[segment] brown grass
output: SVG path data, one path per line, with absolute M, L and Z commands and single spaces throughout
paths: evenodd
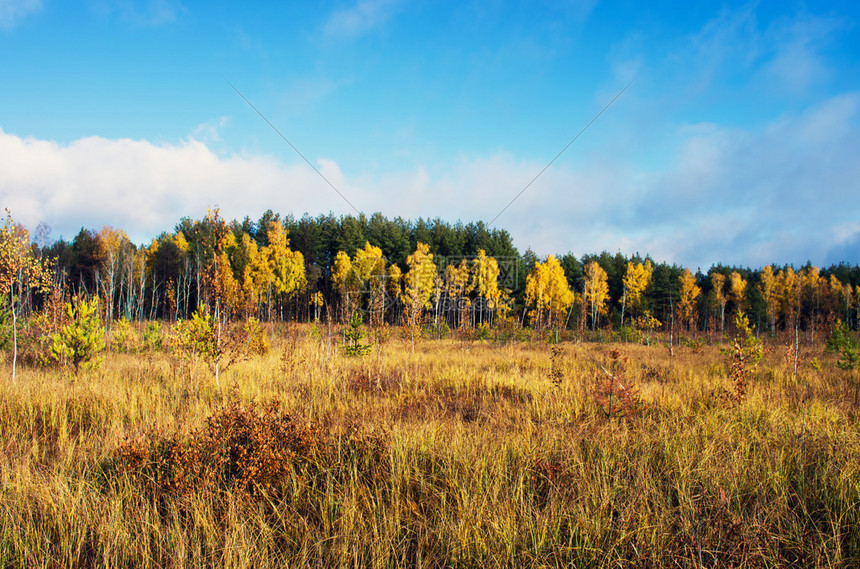
M 13 385 L 5 363 L 0 369 L 0 563 L 9 567 L 341 567 L 346 566 L 479 567 L 852 567 L 860 564 L 860 431 L 851 380 L 820 347 L 808 347 L 822 369 L 803 364 L 795 380 L 781 347 L 769 347 L 762 362 L 747 371 L 745 400 L 728 409 L 719 396 L 735 387 L 719 347 L 676 348 L 674 358 L 664 346 L 585 344 L 506 344 L 470 343 L 467 351 L 455 340 L 417 341 L 392 339 L 377 353 L 359 358 L 345 357 L 327 330 L 277 328 L 269 354 L 236 365 L 222 377 L 220 391 L 204 368 L 185 374 L 163 353 L 109 354 L 103 369 L 75 377 L 58 369 L 24 368 Z M 594 379 L 613 348 L 626 358 L 624 374 L 636 382 L 641 405 L 626 417 L 606 417 L 599 404 Z

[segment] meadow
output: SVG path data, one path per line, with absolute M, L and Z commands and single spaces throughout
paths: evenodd
M 269 324 L 269 353 L 236 363 L 216 380 L 204 363 L 180 362 L 163 349 L 110 350 L 98 370 L 20 367 L 14 384 L 8 362 L 0 364 L 0 563 L 6 567 L 852 567 L 860 566 L 860 428 L 853 373 L 839 369 L 821 342 L 804 346 L 797 371 L 782 342 L 766 339 L 762 361 L 745 369 L 743 397 L 738 396 L 730 360 L 719 343 L 682 345 L 582 342 L 563 337 L 557 345 L 537 336 L 525 341 L 423 338 L 414 342 L 395 328 L 375 335 L 371 353 L 353 358 L 344 353 L 340 330 L 319 325 Z M 606 369 L 625 383 L 609 397 Z

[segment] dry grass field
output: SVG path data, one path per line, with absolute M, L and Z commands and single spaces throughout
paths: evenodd
M 11 567 L 860 567 L 860 427 L 853 380 L 820 345 L 807 348 L 795 378 L 782 347 L 766 344 L 764 360 L 747 370 L 745 398 L 737 402 L 727 356 L 716 346 L 676 347 L 672 356 L 666 345 L 519 342 L 514 344 L 424 339 L 413 345 L 396 333 L 364 357 L 346 357 L 335 333 L 305 325 L 274 328 L 269 354 L 238 363 L 221 375 L 219 387 L 205 365 L 180 365 L 164 352 L 108 353 L 100 369 L 75 374 L 59 368 L 21 368 L 13 385 L 8 363 L 0 365 L 0 564 Z M 604 367 L 611 370 L 613 349 L 621 352 L 614 373 L 633 389 L 616 400 L 610 417 Z

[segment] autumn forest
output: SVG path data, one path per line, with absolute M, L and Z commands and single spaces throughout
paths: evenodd
M 216 295 L 227 317 L 306 322 L 328 317 L 344 323 L 357 308 L 367 315 L 368 323 L 402 324 L 404 313 L 450 329 L 483 324 L 494 326 L 509 319 L 530 327 L 630 334 L 641 331 L 722 332 L 736 310 L 746 313 L 756 329 L 770 334 L 798 327 L 809 335 L 840 320 L 856 328 L 860 294 L 860 267 L 844 264 L 825 268 L 772 265 L 760 268 L 713 266 L 705 273 L 635 255 L 587 254 L 579 258 L 569 253 L 541 259 L 530 251 L 519 253 L 505 229 L 489 229 L 481 223 L 451 224 L 438 219 L 411 221 L 374 216 L 281 217 L 268 211 L 259 220 L 227 221 L 216 210 L 198 220 L 183 218 L 171 232 L 162 233 L 148 245 L 134 245 L 120 228 L 84 229 L 70 241 L 32 244 L 32 255 L 51 266 L 54 284 L 71 296 L 79 294 L 101 298 L 106 317 L 132 320 L 189 318 L 200 303 L 212 304 Z M 41 305 L 44 297 L 24 285 L 22 300 L 25 311 Z

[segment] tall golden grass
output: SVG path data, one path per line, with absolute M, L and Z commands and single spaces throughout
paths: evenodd
M 372 354 L 358 358 L 345 357 L 334 335 L 308 326 L 275 329 L 270 354 L 237 364 L 222 376 L 220 390 L 203 365 L 191 373 L 162 353 L 110 353 L 101 369 L 76 375 L 59 369 L 24 368 L 13 385 L 8 364 L 0 369 L 0 562 L 7 567 L 496 567 L 854 567 L 860 565 L 860 433 L 852 381 L 819 346 L 809 348 L 821 366 L 805 363 L 795 378 L 780 346 L 767 346 L 765 359 L 747 374 L 746 399 L 728 406 L 723 396 L 734 388 L 718 346 L 668 349 L 659 345 L 562 343 L 558 348 L 539 343 L 497 344 L 426 339 L 415 346 L 395 336 Z M 626 359 L 624 378 L 635 383 L 639 399 L 625 417 L 608 417 L 599 403 L 602 370 L 614 348 Z

